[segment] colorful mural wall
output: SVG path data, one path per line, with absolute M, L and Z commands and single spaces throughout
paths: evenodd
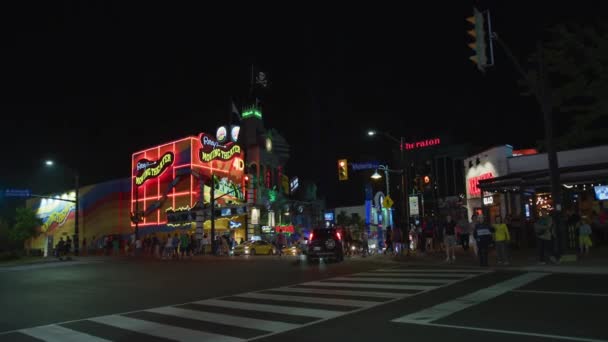
M 79 229 L 80 241 L 84 238 L 90 243 L 93 239 L 109 234 L 130 234 L 131 230 L 129 224 L 129 198 L 130 194 L 129 179 L 127 178 L 81 187 L 80 192 L 80 214 Z M 61 237 L 74 236 L 74 220 L 75 214 L 73 202 L 62 201 L 58 199 L 74 199 L 75 193 L 72 191 L 67 193 L 48 196 L 56 198 L 29 199 L 28 206 L 34 209 L 42 220 L 43 224 L 40 228 L 41 234 L 36 238 L 32 239 L 30 246 L 35 249 L 45 249 L 50 242 L 53 247 Z

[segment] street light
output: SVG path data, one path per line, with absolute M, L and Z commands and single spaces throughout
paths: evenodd
M 67 169 L 74 174 L 75 188 L 74 202 L 75 208 L 74 234 L 74 255 L 77 256 L 79 255 L 79 174 L 77 170 L 68 167 L 64 165 L 64 168 Z M 44 164 L 48 167 L 52 167 L 55 164 L 53 160 L 46 160 Z
M 374 173 L 371 177 L 371 178 L 376 180 L 381 178 L 382 177 L 378 172 L 376 169 Z
M 408 168 L 406 166 L 405 155 L 404 153 L 405 149 L 404 138 L 402 137 L 398 139 L 386 132 L 382 131 L 368 130 L 368 136 L 374 136 L 378 134 L 382 134 L 383 135 L 394 142 L 399 144 L 400 154 L 400 165 L 402 169 L 401 175 L 402 175 L 403 202 L 403 204 L 401 207 L 401 214 L 404 221 L 405 229 L 409 231 L 409 201 L 407 197 L 408 194 L 407 187 Z M 372 177 L 378 173 L 376 172 L 371 178 L 378 179 L 376 178 Z

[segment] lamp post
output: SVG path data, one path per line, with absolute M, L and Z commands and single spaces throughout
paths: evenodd
M 394 142 L 399 144 L 400 152 L 400 156 L 401 178 L 403 193 L 403 204 L 401 207 L 401 213 L 402 219 L 404 223 L 404 229 L 409 232 L 409 206 L 407 184 L 408 168 L 406 164 L 404 149 L 404 137 L 400 137 L 399 140 L 387 132 L 370 130 L 368 132 L 368 136 L 374 136 L 377 134 L 381 134 Z M 387 183 L 388 184 L 388 170 L 384 173 L 386 173 Z M 388 185 L 387 186 L 387 196 L 388 194 Z M 378 173 L 376 171 L 375 175 Z
M 75 195 L 74 206 L 75 204 L 74 234 L 74 255 L 77 256 L 79 255 L 79 174 L 77 170 L 68 167 L 64 165 L 63 167 L 68 170 L 74 175 Z M 56 164 L 51 160 L 46 160 L 44 164 L 48 167 L 52 167 Z

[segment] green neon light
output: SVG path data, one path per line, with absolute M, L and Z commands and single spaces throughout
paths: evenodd
M 255 117 L 259 118 L 260 120 L 262 117 L 262 112 L 256 109 L 252 109 L 250 110 L 244 111 L 242 114 L 242 118 Z

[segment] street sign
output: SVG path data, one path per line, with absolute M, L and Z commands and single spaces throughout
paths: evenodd
M 390 208 L 392 207 L 394 203 L 392 199 L 387 195 L 382 202 L 382 206 L 385 208 Z
M 413 196 L 411 196 L 409 197 L 409 201 L 410 215 L 413 216 L 420 215 L 419 204 L 419 199 L 417 195 Z
M 4 192 L 4 196 L 7 197 L 15 197 L 26 198 L 31 197 L 31 190 L 29 189 L 6 189 Z

